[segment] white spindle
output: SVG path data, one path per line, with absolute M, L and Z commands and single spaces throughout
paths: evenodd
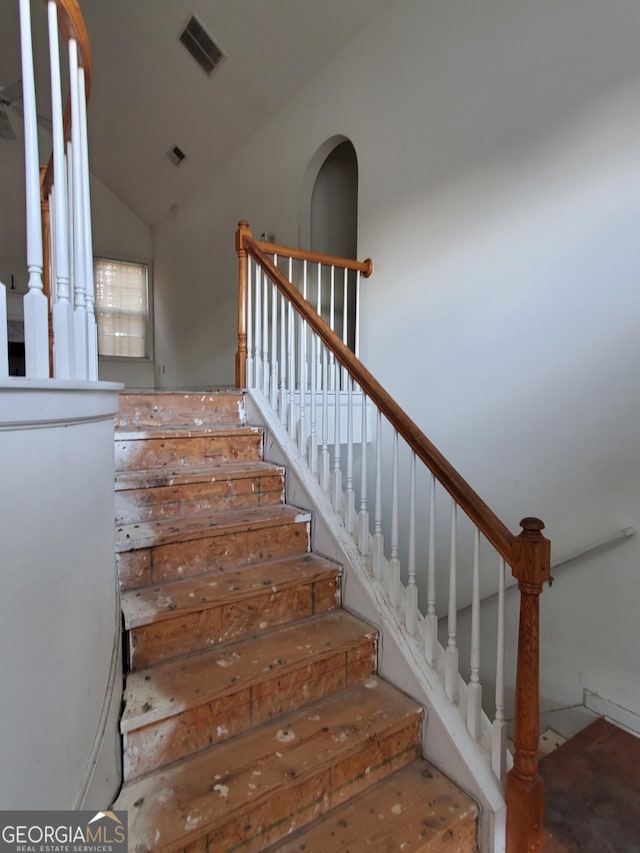
M 358 359 L 360 355 L 360 291 L 361 275 L 358 269 L 356 272 L 355 301 L 355 326 L 354 337 L 355 354 Z
M 74 234 L 73 244 L 74 256 L 74 309 L 73 313 L 74 331 L 74 368 L 75 376 L 80 379 L 86 378 L 87 352 L 87 341 L 85 239 L 84 232 L 82 161 L 82 149 L 80 137 L 80 120 L 77 42 L 71 38 L 68 43 L 69 49 L 69 67 L 71 99 L 71 137 L 73 152 L 73 200 Z
M 319 462 L 319 482 L 322 489 L 325 494 L 329 493 L 330 473 L 330 457 L 328 443 L 328 419 L 329 367 L 327 347 L 323 344 L 322 349 L 322 377 L 321 381 L 322 389 L 322 444 Z
M 287 367 L 288 363 L 287 344 L 287 307 L 288 303 L 283 294 L 280 294 L 280 382 L 278 404 L 279 417 L 282 424 L 286 424 L 287 398 Z
M 269 353 L 269 287 L 271 283 L 267 275 L 264 273 L 262 292 L 263 299 L 262 312 L 262 321 L 263 325 L 262 334 L 262 369 L 261 386 L 265 395 L 269 398 L 269 382 L 270 376 Z
M 74 248 L 75 232 L 74 225 L 75 221 L 74 206 L 73 175 L 73 148 L 71 140 L 68 140 L 66 148 L 66 170 L 67 178 L 66 193 L 67 215 L 68 243 L 68 253 L 70 272 L 70 279 L 71 301 L 73 302 L 75 287 L 75 267 Z
M 54 374 L 56 378 L 69 379 L 74 375 L 72 343 L 73 329 L 73 314 L 70 297 L 69 238 L 66 188 L 67 184 L 63 122 L 57 8 L 56 3 L 50 0 L 48 9 L 52 120 L 54 182 L 50 200 L 50 217 L 52 244 L 51 285 L 54 298 L 52 312 L 54 339 Z
M 492 727 L 492 764 L 493 772 L 499 780 L 503 781 L 506 775 L 506 751 L 507 729 L 504 712 L 504 679 L 505 659 L 504 636 L 505 614 L 505 560 L 499 559 L 497 635 L 496 664 L 495 715 Z
M 430 473 L 429 478 L 429 512 L 428 557 L 427 600 L 427 606 L 424 625 L 425 637 L 425 657 L 430 666 L 435 666 L 436 662 L 438 635 L 438 620 L 436 612 L 436 585 L 435 562 L 435 504 L 436 486 L 434 474 Z
M 392 470 L 392 508 L 391 531 L 391 551 L 389 563 L 389 598 L 392 605 L 399 606 L 402 600 L 402 591 L 400 575 L 399 542 L 399 511 L 398 478 L 398 433 L 394 428 L 393 439 Z
M 382 529 L 382 413 L 377 409 L 377 423 L 375 456 L 376 460 L 375 471 L 375 494 L 374 517 L 374 532 L 372 540 L 372 565 L 375 576 L 378 580 L 382 580 L 384 575 L 384 541 Z
M 288 350 L 288 362 L 289 366 L 288 375 L 289 391 L 288 420 L 287 425 L 289 436 L 294 439 L 297 426 L 295 403 L 296 376 L 295 371 L 296 358 L 295 341 L 294 312 L 291 303 L 289 303 L 287 320 L 288 324 L 287 344 Z M 292 276 L 292 259 L 289 258 L 289 279 L 291 282 Z
M 414 635 L 417 631 L 418 619 L 418 592 L 416 580 L 416 474 L 416 459 L 415 452 L 411 450 L 410 463 L 409 525 L 408 574 L 405 603 L 405 625 L 410 634 Z
M 254 364 L 253 341 L 253 279 L 255 267 L 255 262 L 251 256 L 248 256 L 247 261 L 247 348 L 246 371 L 246 381 L 249 388 L 255 387 L 254 382 Z
M 445 659 L 445 690 L 449 699 L 455 702 L 458 697 L 458 685 L 459 657 L 457 645 L 457 592 L 456 588 L 457 564 L 456 550 L 457 546 L 457 507 L 455 501 L 452 501 L 449 585 L 448 628 L 448 641 Z
M 8 377 L 9 373 L 8 358 L 8 323 L 7 312 L 6 287 L 0 280 L 0 378 Z
M 353 534 L 355 530 L 355 495 L 353 485 L 353 381 L 349 375 L 347 375 L 347 456 L 346 489 L 344 499 L 344 513 L 343 518 L 345 527 L 350 534 Z
M 335 266 L 331 264 L 330 271 L 330 312 L 329 314 L 330 320 L 329 324 L 332 331 L 335 331 Z M 332 349 L 329 353 L 329 372 L 332 384 L 332 390 L 333 390 L 336 377 L 336 373 L 333 369 L 335 357 Z
M 90 174 L 89 169 L 85 74 L 84 69 L 80 67 L 78 76 L 79 88 L 79 106 L 81 154 L 82 158 L 83 212 L 83 223 L 85 267 L 86 308 L 87 372 L 87 379 L 94 381 L 98 379 L 98 365 L 97 328 L 95 316 L 95 295 L 91 217 L 90 188 Z
M 481 732 L 481 716 L 482 690 L 480 680 L 480 588 L 479 567 L 480 531 L 475 527 L 474 534 L 472 603 L 471 628 L 470 673 L 470 680 L 467 690 L 467 728 L 474 740 L 478 740 Z
M 358 532 L 357 537 L 359 549 L 362 555 L 365 556 L 369 553 L 369 527 L 367 467 L 367 398 L 363 391 L 361 391 L 362 401 L 361 418 L 361 442 L 360 495 L 360 507 L 358 515 Z
M 255 325 L 255 348 L 254 352 L 253 363 L 255 370 L 255 375 L 253 387 L 260 389 L 262 388 L 262 298 L 263 276 L 262 267 L 256 264 L 256 293 L 255 304 L 256 308 Z
M 342 339 L 344 344 L 347 345 L 348 339 L 348 271 L 345 267 L 343 270 L 343 305 L 342 328 Z M 345 367 L 343 370 L 343 384 L 348 380 L 348 374 Z
M 308 444 L 308 464 L 311 471 L 314 475 L 317 473 L 317 463 L 318 451 L 316 426 L 317 410 L 317 392 L 316 388 L 317 378 L 316 352 L 319 342 L 316 335 L 312 330 L 310 338 L 310 364 L 311 368 L 310 385 L 310 426 Z
M 270 364 L 270 402 L 273 409 L 277 412 L 278 396 L 278 318 L 277 303 L 278 291 L 276 286 L 270 281 L 271 295 L 271 331 Z M 273 264 L 277 267 L 277 256 L 274 255 Z
M 26 207 L 28 291 L 23 300 L 24 318 L 26 375 L 30 378 L 49 378 L 48 328 L 48 303 L 43 291 L 42 273 L 43 267 L 37 117 L 31 31 L 30 0 L 20 0 L 20 15 L 25 151 L 25 179 Z
M 301 315 L 299 321 L 299 350 L 298 354 L 299 364 L 299 391 L 300 399 L 298 429 L 298 447 L 300 454 L 304 457 L 305 453 L 306 429 L 306 391 L 307 387 L 306 368 L 306 350 L 307 334 L 306 325 Z
M 342 510 L 343 495 L 342 486 L 341 451 L 341 416 L 340 407 L 341 401 L 339 376 L 340 370 L 339 362 L 334 361 L 334 464 L 331 482 L 331 497 L 333 508 L 336 513 L 340 514 Z
M 317 265 L 317 295 L 316 310 L 318 315 L 322 317 L 322 266 L 319 262 Z M 316 390 L 321 390 L 321 380 L 322 376 L 321 363 L 321 357 L 320 346 L 318 346 L 316 354 L 317 362 L 316 377 L 318 384 L 315 386 Z

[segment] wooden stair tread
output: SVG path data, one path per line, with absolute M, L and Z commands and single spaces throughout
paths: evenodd
M 242 462 L 213 464 L 203 464 L 191 467 L 182 467 L 171 470 L 161 468 L 117 471 L 115 477 L 115 490 L 139 489 L 197 483 L 208 483 L 220 480 L 238 479 L 259 474 L 283 474 L 285 468 L 272 463 L 261 461 Z
M 342 610 L 336 610 L 276 629 L 269 634 L 229 644 L 128 674 L 125 692 L 125 707 L 121 720 L 121 731 L 126 732 L 174 716 L 189 708 L 203 704 L 229 692 L 236 693 L 267 680 L 273 679 L 351 646 L 355 647 L 365 639 L 373 640 L 377 634 L 373 628 Z
M 121 594 L 121 603 L 126 629 L 179 617 L 185 614 L 262 594 L 269 593 L 311 582 L 323 576 L 339 576 L 341 569 L 337 564 L 309 552 L 284 559 L 276 559 L 240 567 L 227 567 L 207 575 L 167 582 L 157 586 L 126 591 Z
M 115 428 L 115 441 L 148 440 L 156 440 L 182 438 L 208 437 L 216 435 L 252 436 L 261 433 L 261 428 L 234 423 L 218 423 L 207 426 L 175 425 L 171 426 L 165 424 L 158 426 L 152 426 L 144 424 L 139 426 L 130 425 L 125 428 Z
M 426 761 L 415 761 L 350 800 L 343 805 L 322 815 L 310 824 L 264 852 L 301 853 L 305 852 L 340 853 L 367 850 L 413 853 L 432 851 L 439 853 L 467 851 L 471 853 L 476 850 L 476 825 L 478 810 L 474 802 Z
M 116 528 L 115 545 L 116 552 L 120 552 L 203 538 L 209 536 L 238 531 L 249 531 L 289 523 L 310 523 L 311 513 L 285 504 L 262 507 L 252 507 L 180 518 L 163 518 L 152 521 L 120 525 Z
M 116 425 L 132 423 L 148 423 L 152 425 L 169 421 L 173 423 L 192 423 L 196 425 L 206 422 L 217 422 L 224 419 L 233 422 L 243 422 L 245 416 L 244 393 L 236 389 L 215 389 L 195 392 L 183 391 L 130 391 L 121 393 L 119 414 L 116 419 Z
M 129 834 L 135 842 L 135 852 L 171 850 L 201 836 L 204 831 L 244 814 L 249 822 L 261 803 L 282 791 L 295 799 L 297 790 L 306 782 L 313 800 L 322 800 L 326 809 L 329 800 L 340 800 L 340 773 L 331 774 L 333 790 L 329 790 L 329 769 L 367 746 L 372 747 L 384 738 L 409 726 L 417 728 L 421 717 L 420 707 L 386 683 L 373 677 L 366 682 L 330 696 L 303 709 L 279 718 L 183 761 L 125 785 L 113 808 L 129 810 Z M 407 749 L 407 763 L 416 751 L 417 737 L 412 749 Z M 378 768 L 370 766 L 368 775 L 374 776 Z

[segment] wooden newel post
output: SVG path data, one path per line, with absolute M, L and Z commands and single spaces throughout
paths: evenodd
M 246 388 L 247 334 L 248 271 L 247 252 L 244 246 L 244 239 L 252 235 L 247 221 L 239 221 L 236 233 L 236 247 L 239 263 L 238 286 L 238 346 L 236 356 L 236 363 L 235 382 L 237 388 Z
M 50 378 L 54 375 L 53 347 L 54 343 L 52 309 L 52 280 L 53 276 L 51 256 L 51 232 L 49 198 L 44 193 L 44 183 L 47 167 L 41 165 L 40 170 L 41 194 L 41 211 L 43 254 L 43 292 L 47 299 L 48 303 L 49 354 Z
M 544 583 L 550 580 L 550 543 L 542 534 L 544 523 L 537 518 L 525 518 L 520 523 L 522 531 L 514 541 L 512 564 L 512 574 L 517 581 L 521 596 L 516 681 L 514 741 L 515 751 L 513 768 L 507 776 L 506 791 L 507 816 L 506 853 L 529 853 L 542 850 L 543 834 L 543 783 L 538 773 L 539 705 L 539 599 Z

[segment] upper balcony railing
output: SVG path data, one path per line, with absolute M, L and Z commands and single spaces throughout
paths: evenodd
M 34 379 L 98 380 L 97 339 L 95 318 L 86 105 L 91 85 L 92 63 L 88 36 L 77 0 L 46 0 L 49 38 L 50 98 L 52 133 L 52 152 L 46 167 L 40 167 L 36 101 L 46 96 L 35 88 L 31 9 L 30 0 L 20 0 L 20 26 L 25 152 L 26 242 L 25 262 L 28 273 L 28 289 L 23 300 L 26 377 Z M 0 378 L 8 375 L 6 323 L 6 287 L 0 283 Z M 61 52 L 66 55 L 69 71 L 69 87 L 63 107 Z
M 539 596 L 550 572 L 550 546 L 542 533 L 543 523 L 535 518 L 522 519 L 520 535 L 514 535 L 458 473 L 359 360 L 341 323 L 336 325 L 331 294 L 326 301 L 322 295 L 323 267 L 329 267 L 329 282 L 347 278 L 349 269 L 369 276 L 372 264 L 319 256 L 254 241 L 246 222 L 240 223 L 236 236 L 239 265 L 238 346 L 236 384 L 261 393 L 288 431 L 306 465 L 332 504 L 336 520 L 352 537 L 364 564 L 375 577 L 433 676 L 440 681 L 448 701 L 461 713 L 470 738 L 486 747 L 487 760 L 499 782 L 505 784 L 508 853 L 541 850 L 543 819 L 542 782 L 537 771 L 538 725 Z M 505 710 L 505 571 L 509 565 L 521 591 L 520 628 L 515 693 L 515 751 L 512 770 L 508 770 Z M 482 596 L 497 589 L 497 621 L 481 632 L 480 605 Z M 470 606 L 470 643 L 462 649 L 458 633 L 458 610 Z M 303 262 L 302 286 L 292 281 L 290 257 Z M 483 686 L 492 688 L 491 695 L 483 703 Z M 491 672 L 483 685 L 483 666 Z M 351 342 L 359 337 L 354 324 Z M 357 304 L 350 316 L 358 317 Z

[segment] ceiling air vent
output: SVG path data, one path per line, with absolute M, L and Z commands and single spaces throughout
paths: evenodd
M 193 14 L 179 36 L 179 40 L 209 77 L 225 57 L 223 51 L 217 46 Z
M 185 153 L 177 146 L 175 146 L 166 153 L 171 162 L 176 166 L 180 166 L 186 157 Z

